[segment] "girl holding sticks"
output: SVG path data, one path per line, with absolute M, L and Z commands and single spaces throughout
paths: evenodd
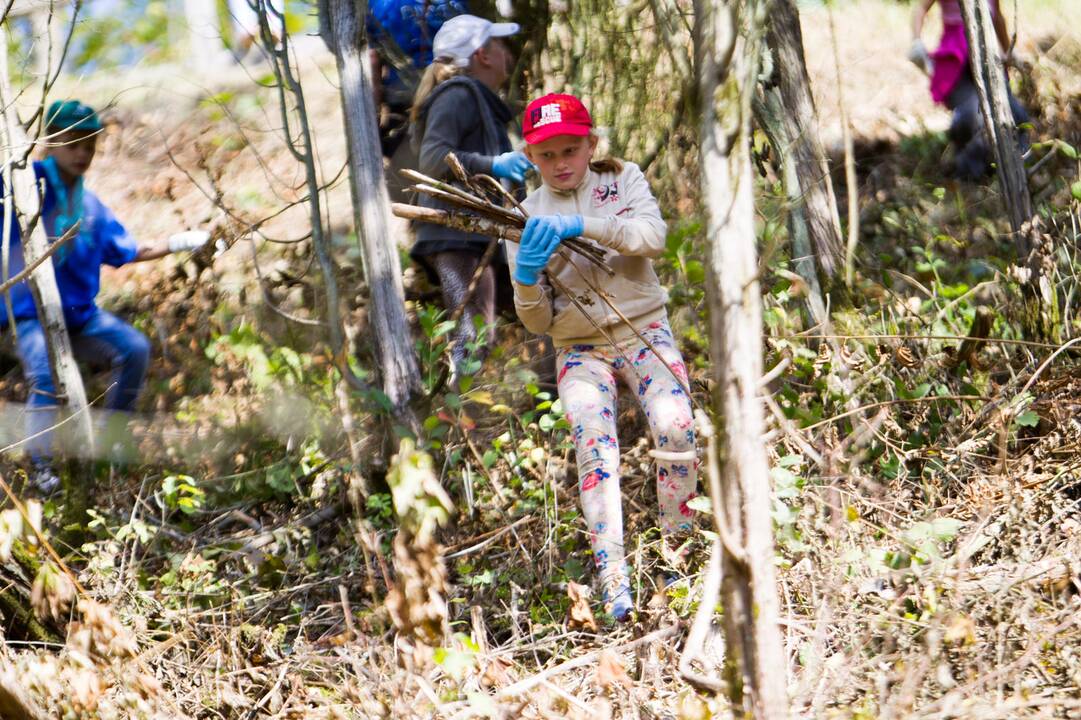
M 544 96 L 529 103 L 522 123 L 527 155 L 537 167 L 544 183 L 522 203 L 529 215 L 519 245 L 507 244 L 517 314 L 529 331 L 550 335 L 557 350 L 557 386 L 576 447 L 581 502 L 607 611 L 619 622 L 632 618 L 634 605 L 625 558 L 616 415 L 616 379 L 622 377 L 642 406 L 653 435 L 660 528 L 669 549 L 690 529 L 692 512 L 686 503 L 695 496 L 698 469 L 687 370 L 672 335 L 665 307 L 668 297 L 650 262 L 665 249 L 666 226 L 643 174 L 636 164 L 611 159 L 593 160 L 597 145 L 589 113 L 578 97 L 557 94 Z M 610 274 L 580 253 L 571 255 L 561 243 L 579 237 L 602 252 Z

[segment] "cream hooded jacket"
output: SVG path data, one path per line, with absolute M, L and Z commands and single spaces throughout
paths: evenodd
M 598 327 L 618 343 L 635 335 L 613 310 L 586 285 L 585 278 L 607 295 L 608 300 L 640 331 L 651 323 L 666 318 L 667 291 L 661 286 L 652 266 L 651 258 L 659 256 L 665 249 L 666 225 L 645 178 L 637 165 L 625 161 L 622 172 L 599 173 L 589 170 L 578 188 L 572 191 L 557 191 L 545 185 L 529 195 L 523 205 L 530 215 L 581 215 L 584 220 L 583 237 L 605 251 L 605 262 L 615 271 L 614 277 L 575 253 L 567 252 L 569 260 L 553 254 L 537 285 L 525 286 L 514 282 L 514 297 L 517 314 L 529 331 L 551 336 L 556 347 L 584 344 L 599 345 L 612 342 Z M 588 317 L 563 292 L 555 290 L 547 277 L 553 277 L 575 295 Z M 512 276 L 516 265 L 518 244 L 507 242 L 506 249 Z

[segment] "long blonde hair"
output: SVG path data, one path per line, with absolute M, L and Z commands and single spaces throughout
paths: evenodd
M 600 159 L 591 161 L 589 164 L 590 169 L 596 173 L 606 173 L 608 172 L 618 174 L 622 172 L 623 168 L 623 163 L 618 159 L 609 156 Z
M 451 59 L 441 58 L 433 61 L 425 70 L 418 84 L 410 114 L 411 121 L 417 123 L 421 110 L 427 99 L 434 89 L 443 82 L 466 72 L 467 68 L 456 65 Z

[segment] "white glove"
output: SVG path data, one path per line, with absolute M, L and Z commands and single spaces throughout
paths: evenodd
M 922 69 L 925 73 L 929 75 L 933 73 L 933 62 L 927 51 L 926 47 L 919 37 L 913 40 L 907 55 L 908 60 Z
M 208 242 L 210 235 L 207 231 L 199 230 L 189 230 L 171 235 L 168 239 L 168 249 L 172 253 L 195 250 L 203 246 Z

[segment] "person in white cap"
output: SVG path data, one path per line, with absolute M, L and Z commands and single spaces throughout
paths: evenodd
M 424 174 L 448 181 L 454 180 L 444 159 L 452 151 L 470 174 L 484 173 L 500 178 L 509 189 L 521 185 L 533 165 L 522 152 L 512 150 L 506 126 L 513 118 L 513 112 L 496 93 L 506 84 L 512 70 L 513 56 L 504 39 L 519 32 L 516 23 L 496 23 L 471 15 L 460 15 L 445 21 L 433 40 L 433 63 L 427 68 L 417 90 L 412 112 L 414 142 L 419 145 L 419 168 Z M 430 224 L 419 224 L 411 255 L 425 270 L 432 281 L 440 284 L 446 309 L 451 313 L 466 300 L 467 288 L 491 239 Z M 495 320 L 498 294 L 510 305 L 510 281 L 502 251 L 485 270 L 452 336 L 452 371 L 456 379 L 476 338 L 475 318 L 479 315 L 490 328 Z M 417 201 L 425 207 L 446 208 L 440 202 L 423 195 Z

